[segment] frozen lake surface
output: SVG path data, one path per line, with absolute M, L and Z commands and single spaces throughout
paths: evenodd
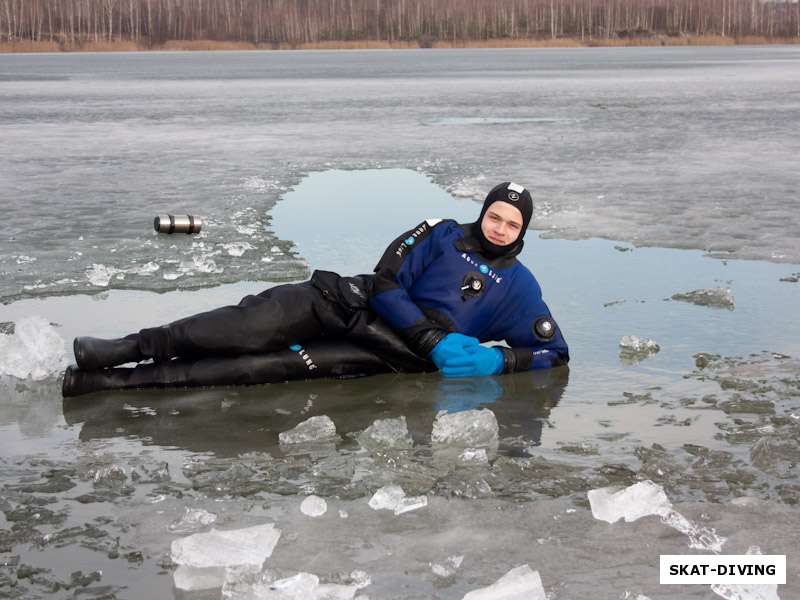
M 0 243 L 0 298 L 113 288 L 173 290 L 250 279 L 283 281 L 296 277 L 303 268 L 287 255 L 268 219 L 266 210 L 307 173 L 332 168 L 396 167 L 418 169 L 457 197 L 479 198 L 492 182 L 512 179 L 531 187 L 538 209 L 532 226 L 560 238 L 603 237 L 646 245 L 694 248 L 724 256 L 800 263 L 797 158 L 800 154 L 800 49 L 791 47 L 680 48 L 335 52 L 0 55 L 0 209 L 4 215 Z M 202 213 L 221 238 L 160 242 L 148 232 L 148 225 L 157 213 Z M 252 260 L 276 248 L 269 263 Z
M 797 564 L 800 492 L 800 257 L 796 216 L 800 50 L 779 48 L 597 50 L 0 56 L 0 208 L 4 209 L 0 262 L 0 597 L 158 598 L 251 600 L 272 586 L 317 586 L 350 597 L 457 600 L 526 565 L 538 573 L 548 600 L 719 598 L 708 586 L 658 586 L 658 555 L 707 552 L 719 540 L 724 554 L 787 554 L 787 585 L 777 589 L 781 600 L 800 597 Z M 75 335 L 114 336 L 237 300 L 276 282 L 306 278 L 313 268 L 369 273 L 390 239 L 428 217 L 474 220 L 484 191 L 505 178 L 530 185 L 538 210 L 521 259 L 535 274 L 571 348 L 571 369 L 473 380 L 445 380 L 436 374 L 219 389 L 106 393 L 61 401 L 59 378 Z M 243 547 L 240 529 L 271 524 L 281 532 L 263 572 L 191 570 L 214 557 L 170 551 L 172 543 L 196 532 L 227 531 Z M 661 487 L 688 529 L 656 516 L 609 524 L 592 516 L 588 491 L 650 480 Z M 208 220 L 201 236 L 157 235 L 151 217 L 164 212 L 200 214 Z M 287 444 L 311 417 L 328 417 L 337 436 L 308 444 Z M 657 353 L 620 349 L 623 335 L 657 342 Z M 216 588 L 189 591 L 211 578 Z

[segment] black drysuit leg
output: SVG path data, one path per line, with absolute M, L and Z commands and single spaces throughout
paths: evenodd
M 374 353 L 343 340 L 317 340 L 294 350 L 284 349 L 273 353 L 194 359 L 176 359 L 159 363 L 141 364 L 133 368 L 120 367 L 91 372 L 69 369 L 65 375 L 65 396 L 76 396 L 97 391 L 143 388 L 200 387 L 227 385 L 248 385 L 327 377 L 341 378 L 358 377 L 388 372 L 392 370 L 388 364 Z
M 280 285 L 256 295 L 245 296 L 238 305 L 223 307 L 188 317 L 159 327 L 143 329 L 139 333 L 139 347 L 143 356 L 162 362 L 175 357 L 195 358 L 230 356 L 267 353 L 285 349 L 292 344 L 320 338 L 324 335 L 336 335 L 344 326 L 342 314 L 310 281 L 305 283 Z

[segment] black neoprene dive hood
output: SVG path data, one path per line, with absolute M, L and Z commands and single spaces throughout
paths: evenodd
M 533 210 L 533 204 L 531 195 L 523 186 L 510 182 L 503 182 L 492 189 L 487 195 L 478 219 L 472 226 L 473 233 L 480 243 L 485 254 L 493 258 L 518 254 L 524 243 L 523 239 L 532 216 Z M 498 201 L 505 202 L 518 209 L 522 215 L 523 221 L 521 230 L 517 239 L 511 244 L 504 246 L 495 245 L 486 238 L 481 229 L 481 223 L 490 205 Z

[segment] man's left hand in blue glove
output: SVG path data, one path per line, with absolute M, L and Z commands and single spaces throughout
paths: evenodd
M 448 360 L 442 370 L 444 376 L 450 378 L 496 375 L 502 373 L 504 366 L 504 358 L 500 349 L 480 346 L 467 347 L 465 354 L 459 357 Z

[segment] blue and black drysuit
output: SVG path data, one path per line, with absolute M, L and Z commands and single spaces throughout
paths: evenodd
M 81 382 L 65 382 L 65 396 L 103 389 L 186 386 L 243 385 L 322 377 L 355 377 L 379 373 L 436 371 L 436 366 L 430 359 L 431 351 L 450 333 L 457 332 L 481 341 L 507 341 L 496 373 L 541 369 L 568 363 L 568 347 L 542 298 L 540 287 L 533 275 L 515 257 L 522 245 L 510 254 L 492 259 L 485 255 L 471 225 L 461 225 L 451 220 L 428 220 L 400 236 L 388 248 L 372 274 L 344 278 L 333 272 L 315 271 L 309 282 L 276 286 L 257 295 L 245 297 L 238 305 L 223 307 L 127 336 L 136 351 L 119 362 L 153 359 L 153 363 L 81 374 Z
M 370 306 L 422 356 L 427 356 L 448 333 L 457 332 L 476 338 L 481 342 L 505 341 L 511 348 L 499 348 L 503 354 L 502 373 L 545 368 L 566 364 L 569 359 L 567 344 L 542 298 L 541 288 L 532 273 L 516 259 L 517 251 L 509 255 L 492 258 L 485 255 L 478 239 L 472 235 L 473 225 L 461 225 L 451 220 L 428 220 L 401 236 L 389 247 L 376 267 Z

